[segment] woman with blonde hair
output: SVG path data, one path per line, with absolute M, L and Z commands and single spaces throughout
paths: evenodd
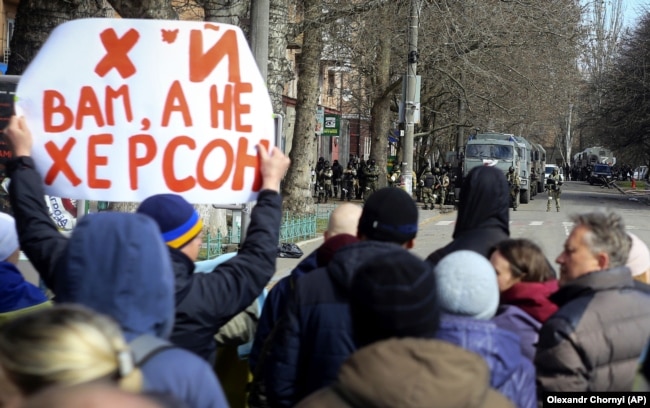
M 535 346 L 541 326 L 559 308 L 550 300 L 550 296 L 558 290 L 559 286 L 552 266 L 538 245 L 527 239 L 509 239 L 500 242 L 492 248 L 489 254 L 489 258 L 496 271 L 500 295 L 499 307 L 493 320 L 499 327 L 516 332 L 521 337 L 522 353 L 533 361 L 535 353 Z
M 134 366 L 133 357 L 118 325 L 109 318 L 81 306 L 73 305 L 59 305 L 52 308 L 36 311 L 11 320 L 0 328 L 0 381 L 10 382 L 12 384 L 0 384 L 0 388 L 15 386 L 22 398 L 29 397 L 46 388 L 54 386 L 72 386 L 92 382 L 104 382 L 117 385 L 124 390 L 137 392 L 141 390 L 143 381 L 141 371 Z

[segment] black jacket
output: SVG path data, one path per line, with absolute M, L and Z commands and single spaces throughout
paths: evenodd
M 248 307 L 258 297 L 275 273 L 278 241 L 282 215 L 281 210 L 281 195 L 275 192 L 266 190 L 259 193 L 257 204 L 253 209 L 245 240 L 236 256 L 217 266 L 211 273 L 194 273 L 194 263 L 180 251 L 170 248 L 175 277 L 176 313 L 175 325 L 170 339 L 176 344 L 194 352 L 207 359 L 211 359 L 216 348 L 214 337 L 218 330 L 234 316 Z
M 509 238 L 509 205 L 510 201 L 509 188 L 504 172 L 494 167 L 480 166 L 471 170 L 464 180 L 461 188 L 457 219 L 453 235 L 453 241 L 447 245 L 435 251 L 428 256 L 426 260 L 435 266 L 443 257 L 452 252 L 460 250 L 471 250 L 487 257 L 489 250 L 495 245 L 501 241 Z

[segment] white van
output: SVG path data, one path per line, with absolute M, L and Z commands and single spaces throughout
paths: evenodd
M 544 179 L 545 179 L 552 173 L 554 169 L 558 169 L 560 175 L 562 180 L 564 181 L 563 170 L 562 168 L 556 165 L 552 164 L 546 164 L 545 167 L 545 172 Z

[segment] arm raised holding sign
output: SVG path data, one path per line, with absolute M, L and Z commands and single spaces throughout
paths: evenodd
M 171 339 L 176 344 L 194 352 L 207 360 L 213 360 L 216 347 L 214 336 L 218 330 L 234 316 L 244 310 L 259 296 L 274 274 L 282 215 L 282 199 L 279 193 L 280 182 L 289 166 L 291 160 L 275 147 L 270 153 L 260 144 L 258 150 L 262 179 L 262 188 L 251 214 L 251 221 L 247 231 L 246 238 L 236 256 L 219 265 L 211 273 L 194 273 L 195 264 L 202 244 L 201 233 L 202 221 L 193 206 L 178 194 L 156 194 L 142 202 L 137 211 L 154 219 L 159 226 L 170 253 L 175 274 L 176 314 L 175 324 Z

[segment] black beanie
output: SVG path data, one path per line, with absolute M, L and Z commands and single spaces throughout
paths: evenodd
M 418 226 L 418 209 L 412 197 L 402 189 L 394 187 L 386 187 L 378 190 L 370 195 L 363 207 L 362 214 L 359 221 L 358 228 L 359 233 L 365 235 L 367 239 L 402 244 L 416 237 Z
M 361 265 L 352 280 L 350 292 L 350 309 L 355 343 L 360 347 L 392 337 L 432 338 L 438 329 L 440 314 L 437 298 L 436 281 L 431 266 L 402 248 L 396 247 Z

